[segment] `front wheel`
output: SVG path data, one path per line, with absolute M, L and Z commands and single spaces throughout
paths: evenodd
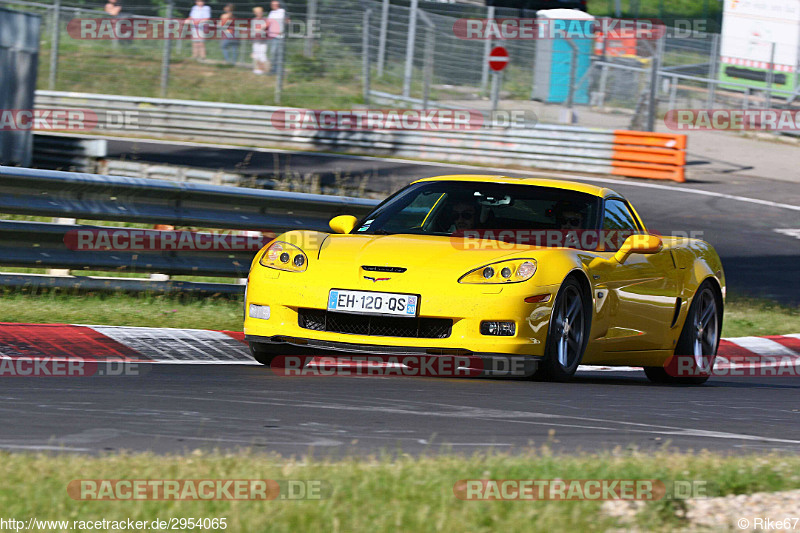
M 720 339 L 722 323 L 722 300 L 710 281 L 705 281 L 700 286 L 691 305 L 675 350 L 675 356 L 663 367 L 645 367 L 644 371 L 649 380 L 656 383 L 687 384 L 701 384 L 706 382 L 712 374 Z
M 553 381 L 567 381 L 574 375 L 582 359 L 588 339 L 591 319 L 588 313 L 587 304 L 580 285 L 574 278 L 568 278 L 561 287 L 555 300 L 548 333 L 545 355 L 535 377 Z

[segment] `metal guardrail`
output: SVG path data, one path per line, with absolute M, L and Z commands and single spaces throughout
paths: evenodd
M 64 172 L 0 166 L 0 212 L 4 213 L 137 223 L 279 232 L 287 229 L 304 228 L 328 231 L 329 218 L 342 214 L 364 215 L 377 204 L 377 200 L 146 179 Z M 82 251 L 66 245 L 66 235 L 76 230 L 112 230 L 120 228 L 93 225 L 0 220 L 0 266 L 139 273 L 241 278 L 246 276 L 254 251 L 234 251 L 223 249 L 186 251 Z M 1 285 L 23 286 L 27 285 L 88 288 L 95 290 L 132 290 L 216 292 L 241 292 L 243 286 L 208 283 L 72 277 L 50 277 L 27 274 L 1 273 Z
M 89 109 L 98 115 L 126 113 L 137 118 L 137 130 L 121 128 L 112 132 L 116 134 L 146 133 L 149 137 L 174 137 L 186 139 L 248 145 L 275 146 L 309 150 L 384 155 L 445 161 L 493 164 L 511 164 L 544 169 L 641 177 L 654 177 L 672 179 L 679 173 L 682 181 L 683 167 L 678 156 L 669 168 L 649 157 L 637 158 L 634 153 L 642 150 L 620 150 L 619 130 L 550 125 L 520 128 L 485 128 L 470 130 L 427 131 L 419 130 L 316 130 L 285 129 L 273 122 L 275 112 L 285 112 L 289 108 L 96 94 L 36 91 L 36 108 Z M 666 154 L 679 151 L 678 145 L 685 147 L 685 136 L 658 134 L 666 140 L 660 145 L 649 144 Z M 667 138 L 683 137 L 683 141 L 669 143 Z M 617 165 L 623 156 L 631 165 Z M 632 173 L 626 168 L 636 168 Z M 101 134 L 109 130 L 97 130 Z

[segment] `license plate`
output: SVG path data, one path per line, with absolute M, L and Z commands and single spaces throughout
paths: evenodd
M 327 310 L 334 311 L 356 313 L 405 316 L 417 316 L 419 296 L 415 295 L 377 292 L 332 289 L 329 294 Z

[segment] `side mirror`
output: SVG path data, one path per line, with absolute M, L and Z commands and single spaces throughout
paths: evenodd
M 349 215 L 342 215 L 335 217 L 329 221 L 329 226 L 335 233 L 346 234 L 350 233 L 354 228 L 357 222 L 357 218 L 353 216 Z
M 631 253 L 652 254 L 659 252 L 663 248 L 663 243 L 660 237 L 654 235 L 644 234 L 636 234 L 628 237 L 624 242 L 621 248 L 615 253 L 614 258 L 618 263 L 622 264 L 627 260 Z

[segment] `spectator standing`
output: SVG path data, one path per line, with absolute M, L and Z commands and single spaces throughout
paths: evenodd
M 269 46 L 268 54 L 271 65 L 270 74 L 274 74 L 277 63 L 277 56 L 279 47 L 283 45 L 284 32 L 284 28 L 286 20 L 286 13 L 278 0 L 273 0 L 270 5 L 271 10 L 268 16 L 269 27 L 268 28 L 268 48 Z
M 265 74 L 268 69 L 267 47 L 268 39 L 268 22 L 264 15 L 264 11 L 262 7 L 258 6 L 253 8 L 253 13 L 254 17 L 251 26 L 251 37 L 253 41 L 252 47 L 253 73 L 259 75 Z
M 122 9 L 121 3 L 117 0 L 109 0 L 105 5 L 104 9 L 105 13 L 112 17 L 116 18 L 119 17 Z
M 122 12 L 122 4 L 120 0 L 108 0 L 104 7 L 104 10 L 106 14 L 115 19 L 121 19 L 126 17 L 127 15 Z M 114 41 L 115 45 L 117 42 L 128 45 L 131 44 L 130 39 L 116 39 L 115 37 Z M 115 28 L 115 30 L 119 30 L 119 28 Z
M 198 30 L 197 24 L 204 20 L 211 20 L 211 11 L 209 6 L 205 5 L 204 0 L 196 0 L 194 5 L 191 10 L 187 22 L 192 24 L 192 58 L 202 61 L 206 60 L 206 52 L 205 43 L 203 38 Z
M 220 24 L 224 29 L 226 24 L 230 25 L 227 32 L 223 32 L 222 43 L 221 47 L 225 62 L 231 65 L 235 65 L 239 54 L 239 48 L 240 44 L 238 40 L 233 37 L 234 9 L 234 5 L 230 3 L 224 6 L 224 11 L 220 18 Z

